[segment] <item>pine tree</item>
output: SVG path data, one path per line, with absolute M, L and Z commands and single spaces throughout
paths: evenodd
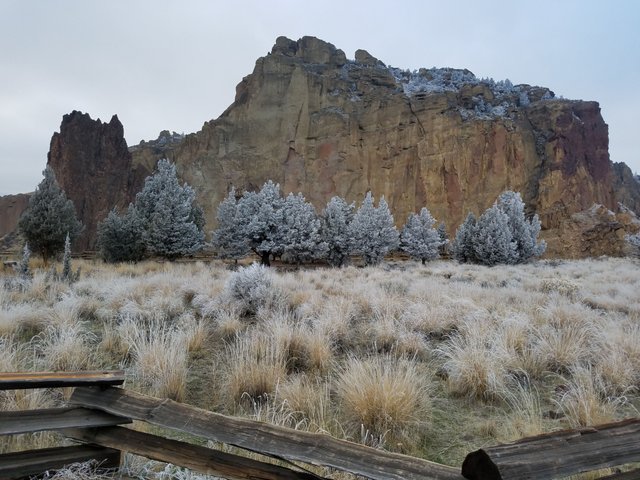
M 361 206 L 354 216 L 349 228 L 350 235 L 353 240 L 352 252 L 362 256 L 366 265 L 377 265 L 383 260 L 385 255 L 398 247 L 399 242 L 398 233 L 394 224 L 393 218 L 383 197 L 379 202 L 378 207 L 374 207 L 373 196 L 368 192 Z
M 511 191 L 504 191 L 499 197 L 497 201 L 498 208 L 506 214 L 508 218 L 508 223 L 513 239 L 516 243 L 516 257 L 513 263 L 522 263 L 527 261 L 532 257 L 541 255 L 546 250 L 546 243 L 542 241 L 538 243 L 537 240 L 541 227 L 538 216 L 536 214 L 528 221 L 525 216 L 525 205 L 521 198 L 520 193 Z
M 290 193 L 284 201 L 282 208 L 282 221 L 278 229 L 278 243 L 282 244 L 283 258 L 298 264 L 305 262 L 322 258 L 326 255 L 328 247 L 321 237 L 321 223 L 312 204 L 307 202 L 301 192 L 296 195 Z
M 454 257 L 457 261 L 462 263 L 471 262 L 476 262 L 476 257 L 474 247 L 474 240 L 477 221 L 475 215 L 471 212 L 469 212 L 464 222 L 459 226 L 453 243 L 451 249 Z
M 82 232 L 82 224 L 78 221 L 73 203 L 68 199 L 57 183 L 53 170 L 48 165 L 43 172 L 44 178 L 29 199 L 29 205 L 19 221 L 19 229 L 31 247 L 41 255 L 45 263 L 63 249 L 66 235 L 68 233 L 72 241 Z
M 216 218 L 218 228 L 212 233 L 212 242 L 220 257 L 236 260 L 245 256 L 250 251 L 247 239 L 244 235 L 242 230 L 238 213 L 238 203 L 235 188 L 232 188 L 228 194 L 218 206 Z
M 284 201 L 281 196 L 279 186 L 270 180 L 263 185 L 259 192 L 245 192 L 238 202 L 237 208 L 239 224 L 243 237 L 247 240 L 250 250 L 260 256 L 262 265 L 270 266 L 270 257 L 281 256 L 284 250 L 279 238 L 278 228 L 282 223 L 282 207 Z
M 498 264 L 512 264 L 517 262 L 517 244 L 514 240 L 509 225 L 509 217 L 495 204 L 485 211 L 478 219 L 473 240 L 473 246 L 477 262 L 488 266 L 492 266 Z
M 420 214 L 410 214 L 401 232 L 400 239 L 400 246 L 402 250 L 409 254 L 412 258 L 420 260 L 424 264 L 428 261 L 438 258 L 439 254 L 439 248 L 442 243 L 438 231 L 434 228 L 435 220 L 426 207 L 422 207 Z
M 327 259 L 329 264 L 336 267 L 340 267 L 344 265 L 348 262 L 351 248 L 351 236 L 349 232 L 349 227 L 353 219 L 355 204 L 347 204 L 345 200 L 335 195 L 328 203 L 322 215 L 322 233 L 324 241 L 328 244 Z
M 143 259 L 145 254 L 145 245 L 143 239 L 143 222 L 134 205 L 130 204 L 124 215 L 119 216 L 116 209 L 111 210 L 107 217 L 98 226 L 98 235 L 97 244 L 101 257 L 107 262 L 136 262 Z
M 177 177 L 175 165 L 165 159 L 161 159 L 158 163 L 156 172 L 145 180 L 145 184 L 141 192 L 137 193 L 135 205 L 142 219 L 144 231 L 143 239 L 148 253 L 170 259 L 192 254 L 201 249 L 204 241 L 204 233 L 202 229 L 202 211 L 194 204 L 195 198 L 195 191 L 187 184 L 180 186 Z
M 447 232 L 445 223 L 443 221 L 439 223 L 437 230 L 441 243 L 439 248 L 439 252 L 440 256 L 448 256 L 449 254 L 450 242 L 448 232 Z

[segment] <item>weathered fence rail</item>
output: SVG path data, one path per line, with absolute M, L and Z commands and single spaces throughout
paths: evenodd
M 375 449 L 321 434 L 309 433 L 240 418 L 229 417 L 166 399 L 158 399 L 116 387 L 124 382 L 124 371 L 111 372 L 53 373 L 0 373 L 0 390 L 28 388 L 76 387 L 67 407 L 15 412 L 0 412 L 0 435 L 21 434 L 54 429 L 82 444 L 0 455 L 0 479 L 24 478 L 76 462 L 94 459 L 103 462 L 102 467 L 118 467 L 124 451 L 228 479 L 285 480 L 323 480 L 321 476 L 299 466 L 296 462 L 341 470 L 375 480 L 429 480 L 494 480 L 558 478 L 582 472 L 640 462 L 640 418 L 601 426 L 560 432 L 527 438 L 510 444 L 486 448 L 469 454 L 460 469 L 416 458 Z M 137 420 L 233 446 L 277 460 L 271 463 L 142 432 L 119 426 Z M 640 470 L 602 477 L 611 480 L 640 479 Z
M 622 465 L 640 461 L 640 419 L 631 419 L 624 421 L 592 427 L 562 431 L 526 438 L 513 443 L 486 448 L 468 454 L 462 467 L 462 472 L 469 480 L 529 479 L 534 480 L 556 478 L 584 472 Z M 640 479 L 640 473 L 629 478 Z

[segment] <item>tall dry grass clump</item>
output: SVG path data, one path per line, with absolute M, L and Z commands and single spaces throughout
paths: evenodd
M 331 387 L 329 382 L 317 377 L 313 378 L 306 375 L 296 375 L 288 378 L 278 386 L 278 396 L 285 405 L 288 412 L 296 421 L 297 425 L 304 425 L 307 431 L 335 434 L 340 432 L 339 424 L 334 416 L 334 408 L 331 396 Z
M 333 344 L 330 338 L 321 330 L 314 328 L 313 322 L 302 321 L 296 318 L 294 314 L 284 311 L 261 311 L 257 319 L 260 326 L 256 327 L 265 337 L 269 337 L 278 344 L 279 350 L 285 352 L 287 369 L 288 373 L 309 372 L 321 375 L 327 374 L 332 366 L 334 358 Z
M 94 361 L 94 345 L 96 341 L 96 336 L 88 330 L 86 322 L 65 322 L 57 324 L 53 323 L 48 325 L 42 333 L 35 337 L 32 342 L 37 354 L 37 368 L 46 371 L 66 371 L 85 370 L 92 366 Z
M 580 304 L 568 301 L 560 297 L 552 297 L 547 306 L 537 311 L 538 316 L 535 334 L 537 338 L 537 355 L 545 361 L 547 369 L 558 372 L 564 372 L 573 365 L 588 362 L 598 349 L 599 338 L 597 313 Z
M 503 360 L 492 352 L 490 338 L 492 331 L 490 322 L 482 316 L 472 315 L 461 322 L 460 330 L 450 335 L 436 351 L 439 356 L 444 360 L 443 369 L 446 376 L 448 389 L 454 394 L 466 396 L 477 399 L 490 399 L 495 397 L 505 390 L 508 379 L 508 373 L 505 367 Z
M 263 332 L 257 330 L 253 330 L 247 333 L 237 336 L 234 342 L 227 346 L 225 378 L 223 388 L 227 396 L 228 406 L 233 410 L 236 405 L 258 402 L 263 397 L 273 394 L 277 386 L 287 376 L 287 363 L 288 353 L 283 347 L 283 343 L 275 340 Z
M 507 406 L 507 409 L 500 423 L 501 427 L 501 431 L 499 437 L 501 441 L 510 442 L 525 437 L 538 435 L 547 431 L 547 426 L 545 422 L 542 401 L 540 393 L 531 383 L 528 377 L 524 377 L 521 382 L 515 383 L 511 385 L 498 395 Z
M 178 401 L 184 400 L 186 393 L 186 381 L 188 369 L 188 354 L 189 338 L 184 332 L 160 319 L 155 319 L 147 323 L 133 317 L 125 317 L 119 325 L 119 329 L 122 334 L 124 344 L 129 346 L 129 353 L 131 357 L 131 372 L 136 380 L 143 386 L 149 389 L 152 395 L 169 398 Z
M 570 377 L 565 379 L 565 384 L 561 387 L 559 397 L 556 402 L 567 417 L 573 427 L 581 427 L 608 423 L 614 420 L 617 407 L 627 400 L 623 397 L 608 396 L 606 385 L 602 377 L 588 365 L 576 365 L 569 369 Z
M 430 411 L 430 384 L 427 373 L 414 361 L 404 358 L 396 358 L 390 355 L 380 355 L 363 358 L 349 357 L 338 372 L 335 387 L 339 408 L 344 421 L 352 435 L 359 435 L 359 439 L 366 444 L 381 447 L 386 445 L 393 449 L 401 443 L 416 441 L 412 434 L 429 419 Z

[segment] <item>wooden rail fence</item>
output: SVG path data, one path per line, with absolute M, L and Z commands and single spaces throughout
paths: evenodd
M 0 390 L 30 388 L 75 387 L 68 406 L 60 408 L 0 413 L 0 435 L 21 434 L 53 429 L 80 443 L 75 445 L 0 455 L 0 479 L 24 478 L 94 458 L 105 468 L 118 468 L 123 451 L 188 468 L 203 473 L 230 479 L 301 480 L 319 480 L 324 478 L 299 465 L 299 463 L 328 467 L 376 480 L 391 479 L 478 480 L 537 479 L 558 478 L 582 472 L 640 462 L 640 418 L 597 427 L 559 432 L 527 438 L 514 443 L 486 448 L 469 454 L 460 469 L 416 458 L 375 449 L 321 434 L 309 433 L 240 418 L 229 417 L 166 399 L 158 399 L 119 388 L 124 381 L 124 371 L 110 372 L 56 373 L 0 373 Z M 194 435 L 203 439 L 219 442 L 275 459 L 278 463 L 271 463 L 134 430 L 121 426 L 136 420 Z M 603 477 L 618 480 L 640 479 L 640 469 Z

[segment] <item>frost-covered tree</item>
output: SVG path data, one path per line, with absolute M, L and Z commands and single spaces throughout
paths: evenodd
M 143 238 L 143 222 L 134 205 L 130 204 L 126 212 L 121 216 L 118 214 L 116 209 L 111 210 L 107 216 L 98 226 L 97 244 L 100 255 L 106 262 L 136 262 L 144 258 L 145 252 L 145 244 Z
M 476 225 L 477 221 L 475 215 L 471 212 L 469 212 L 465 220 L 458 228 L 453 242 L 451 246 L 452 254 L 457 261 L 463 263 L 476 261 L 474 246 L 474 239 L 476 231 Z
M 25 280 L 30 280 L 33 276 L 30 267 L 30 261 L 31 251 L 28 244 L 29 243 L 25 243 L 23 250 L 23 254 L 21 260 L 18 264 L 17 269 L 17 273 L 20 278 Z
M 304 261 L 309 261 L 322 258 L 327 254 L 327 244 L 323 239 L 321 233 L 321 223 L 312 204 L 307 202 L 301 192 L 296 195 L 290 193 L 283 202 L 282 207 L 281 223 L 278 229 L 278 243 L 282 244 L 283 259 L 299 264 Z
M 448 256 L 450 247 L 450 242 L 448 232 L 447 233 L 445 222 L 441 221 L 438 226 L 437 230 L 441 243 L 439 248 L 439 252 L 440 256 Z
M 240 219 L 238 215 L 238 203 L 235 188 L 231 188 L 228 194 L 218 206 L 216 218 L 217 220 L 217 228 L 212 235 L 212 243 L 220 257 L 232 259 L 236 261 L 249 253 L 249 247 L 248 240 L 241 228 Z
M 434 227 L 436 221 L 426 207 L 422 207 L 420 214 L 413 213 L 409 215 L 406 223 L 402 229 L 400 236 L 400 248 L 413 258 L 420 260 L 424 264 L 428 261 L 438 258 L 439 254 L 439 248 L 442 243 L 439 233 Z
M 387 253 L 396 249 L 399 243 L 399 236 L 393 218 L 383 197 L 379 202 L 378 208 L 374 206 L 374 201 L 370 191 L 368 192 L 361 206 L 355 214 L 349 228 L 349 233 L 352 239 L 352 253 L 362 256 L 366 265 L 378 265 Z
M 508 216 L 508 224 L 513 240 L 516 244 L 516 254 L 513 263 L 523 263 L 535 256 L 540 256 L 546 250 L 546 244 L 544 241 L 538 242 L 538 236 L 540 232 L 541 226 L 537 213 L 528 221 L 525 216 L 525 205 L 521 198 L 520 193 L 511 191 L 505 191 L 499 197 L 497 201 L 497 207 Z
M 275 184 L 270 180 L 263 185 L 259 192 L 245 192 L 237 204 L 237 216 L 242 234 L 248 243 L 250 250 L 260 256 L 262 265 L 270 266 L 270 256 L 278 256 L 283 254 L 283 246 L 280 241 L 279 230 L 282 220 L 282 209 L 284 201 L 281 196 L 279 184 Z
M 336 267 L 340 267 L 344 265 L 348 262 L 351 248 L 351 236 L 349 232 L 349 227 L 353 218 L 355 205 L 346 203 L 341 197 L 335 196 L 328 203 L 322 215 L 322 232 L 323 238 L 328 247 L 326 258 L 329 264 Z
M 509 225 L 509 217 L 495 204 L 488 209 L 478 218 L 473 239 L 473 246 L 476 259 L 477 262 L 488 266 L 492 266 L 498 264 L 511 264 L 516 263 L 517 258 L 517 244 L 514 240 Z
M 186 183 L 181 186 L 178 181 L 175 165 L 166 159 L 161 159 L 158 163 L 156 171 L 146 179 L 142 191 L 137 194 L 135 205 L 143 223 L 143 238 L 148 253 L 171 259 L 181 256 L 193 254 L 202 248 L 204 240 L 204 233 L 202 227 L 202 210 L 195 203 L 195 191 Z
M 493 265 L 500 263 L 513 264 L 526 262 L 532 257 L 542 255 L 547 245 L 544 241 L 537 242 L 540 229 L 540 222 L 537 215 L 528 220 L 525 215 L 525 207 L 519 193 L 511 191 L 505 191 L 499 197 L 494 205 L 485 211 L 481 217 L 476 221 L 471 213 L 458 230 L 452 249 L 456 259 L 461 262 L 472 262 Z
M 72 275 L 71 266 L 71 244 L 69 234 L 67 234 L 65 238 L 64 250 L 63 259 L 63 263 L 62 278 L 65 280 L 70 280 Z
M 40 254 L 46 264 L 51 257 L 59 253 L 64 247 L 65 238 L 68 233 L 72 241 L 82 232 L 82 224 L 77 218 L 73 203 L 66 196 L 56 181 L 54 172 L 48 165 L 43 172 L 44 178 L 29 199 L 29 206 L 20 219 L 18 226 L 24 237 L 32 249 Z

